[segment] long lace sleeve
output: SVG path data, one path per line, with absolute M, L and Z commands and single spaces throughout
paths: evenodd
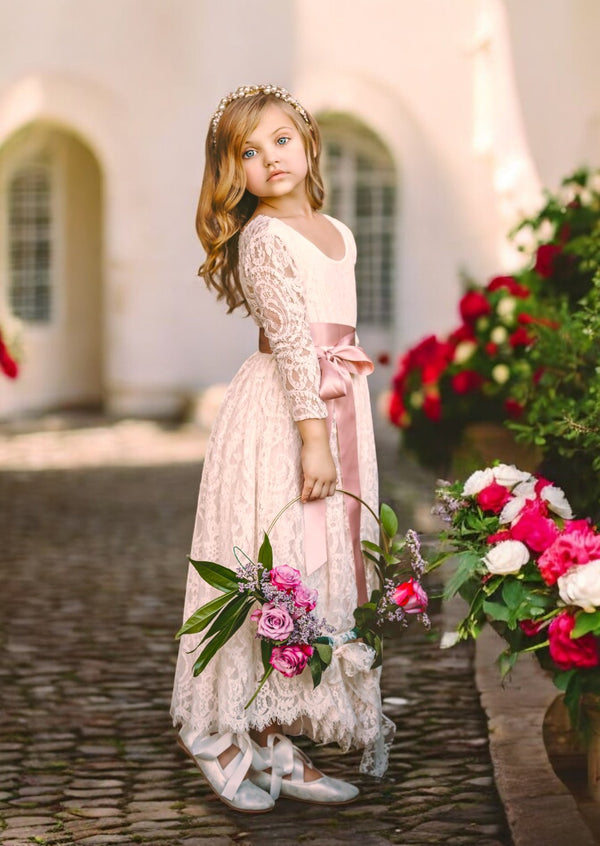
M 283 239 L 274 232 L 268 218 L 257 219 L 251 223 L 251 231 L 244 232 L 240 240 L 239 258 L 242 283 L 252 315 L 266 334 L 289 400 L 293 420 L 327 417 L 327 409 L 319 394 L 320 370 L 307 319 L 303 286 L 292 257 Z

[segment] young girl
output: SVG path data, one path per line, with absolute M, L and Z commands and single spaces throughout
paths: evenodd
M 373 366 L 355 342 L 356 304 L 354 271 L 355 245 L 349 229 L 321 212 L 323 189 L 319 168 L 321 141 L 317 122 L 286 90 L 273 86 L 244 86 L 222 100 L 211 121 L 206 144 L 206 162 L 196 226 L 207 257 L 199 272 L 231 311 L 239 306 L 248 311 L 259 327 L 259 347 L 231 382 L 212 433 L 204 464 L 191 557 L 235 567 L 234 545 L 255 559 L 266 528 L 282 507 L 300 494 L 302 499 L 282 515 L 270 534 L 276 564 L 288 564 L 301 572 L 303 583 L 318 591 L 317 613 L 342 634 L 353 626 L 353 608 L 366 600 L 370 586 L 360 550 L 360 538 L 377 539 L 377 522 L 354 500 L 336 492 L 336 486 L 352 491 L 378 510 L 377 470 L 366 376 Z M 308 801 L 331 803 L 352 801 L 359 791 L 351 784 L 322 775 L 288 737 L 304 733 L 318 743 L 336 742 L 345 750 L 352 746 L 367 747 L 362 770 L 379 774 L 386 764 L 373 751 L 388 721 L 381 714 L 378 670 L 371 670 L 372 652 L 365 644 L 336 642 L 332 663 L 315 689 L 308 669 L 292 679 L 275 672 L 246 710 L 263 671 L 255 624 L 249 619 L 196 679 L 192 673 L 199 636 L 183 636 L 180 647 L 171 711 L 180 742 L 224 802 L 239 811 L 269 811 L 279 795 Z M 217 594 L 189 567 L 184 619 Z

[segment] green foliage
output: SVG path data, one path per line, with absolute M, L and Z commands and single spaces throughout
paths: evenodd
M 538 444 L 544 455 L 542 472 L 563 488 L 577 513 L 588 515 L 597 521 L 600 517 L 600 226 L 589 235 L 581 238 L 576 242 L 581 265 L 587 274 L 593 271 L 591 287 L 585 297 L 571 307 L 565 300 L 561 304 L 559 333 L 548 328 L 542 331 L 531 353 L 532 364 L 540 375 L 535 384 L 520 385 L 520 396 L 526 410 L 521 422 L 508 424 L 516 431 L 518 440 Z

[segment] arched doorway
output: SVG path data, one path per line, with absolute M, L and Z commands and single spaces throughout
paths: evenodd
M 362 345 L 375 357 L 389 353 L 393 339 L 394 302 L 397 271 L 396 239 L 397 229 L 397 174 L 391 154 L 379 137 L 363 123 L 350 115 L 339 113 L 329 113 L 318 116 L 324 143 L 324 171 L 326 186 L 326 210 L 334 216 L 344 221 L 352 230 L 356 239 L 358 255 L 356 269 L 358 308 L 358 326 Z M 387 384 L 388 374 L 382 371 L 372 379 L 372 387 L 381 388 Z
M 57 125 L 35 122 L 16 132 L 0 149 L 0 323 L 16 327 L 22 354 L 21 371 L 18 381 L 0 384 L 0 417 L 26 412 L 55 408 L 99 405 L 103 396 L 102 326 L 102 176 L 98 162 L 90 148 L 75 134 Z

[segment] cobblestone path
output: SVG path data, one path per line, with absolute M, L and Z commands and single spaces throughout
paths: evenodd
M 186 846 L 244 844 L 413 844 L 508 846 L 510 840 L 493 781 L 485 723 L 472 677 L 471 654 L 467 646 L 443 652 L 417 631 L 388 647 L 383 689 L 387 712 L 399 725 L 389 772 L 382 782 L 358 775 L 359 752 L 342 757 L 334 748 L 308 748 L 315 761 L 330 773 L 354 780 L 362 789 L 357 803 L 337 809 L 281 800 L 269 815 L 246 816 L 230 811 L 211 794 L 197 770 L 176 746 L 168 711 L 176 651 L 173 635 L 180 622 L 188 548 L 200 470 L 198 463 L 166 466 L 0 472 L 0 580 L 0 843 L 12 846 L 47 844 Z

